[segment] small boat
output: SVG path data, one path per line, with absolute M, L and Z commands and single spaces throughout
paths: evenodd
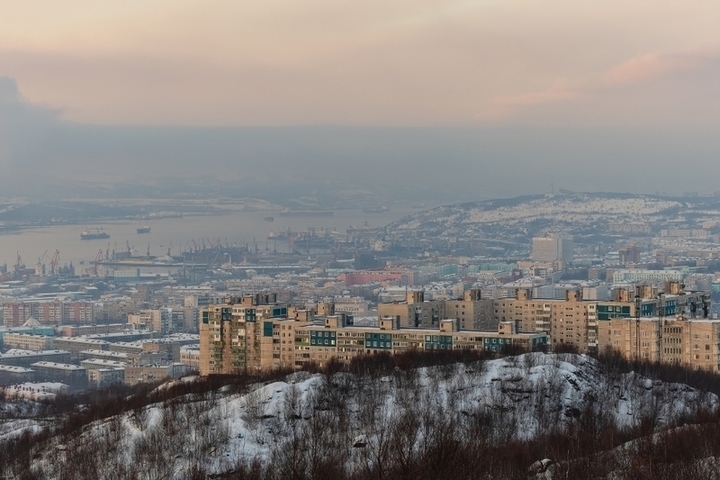
M 272 222 L 274 221 L 274 217 L 272 216 L 267 216 L 263 217 L 264 220 L 268 222 Z
M 136 229 L 137 234 L 143 234 L 150 233 L 151 231 L 151 227 L 146 225 Z

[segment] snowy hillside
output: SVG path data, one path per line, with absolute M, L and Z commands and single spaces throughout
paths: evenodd
M 70 468 L 75 478 L 90 478 L 99 469 L 113 474 L 104 478 L 181 478 L 234 471 L 253 462 L 278 469 L 319 468 L 330 460 L 341 477 L 372 470 L 400 454 L 419 458 L 444 435 L 452 435 L 455 442 L 485 442 L 490 445 L 519 441 L 566 430 L 582 417 L 626 431 L 651 418 L 656 430 L 675 425 L 681 418 L 699 410 L 717 411 L 718 397 L 683 385 L 652 381 L 633 373 L 609 375 L 596 360 L 583 355 L 535 353 L 465 365 L 458 364 L 403 371 L 378 379 L 343 373 L 329 375 L 297 373 L 282 381 L 256 387 L 245 393 L 232 393 L 232 387 L 198 397 L 185 396 L 90 424 L 78 435 L 53 438 L 41 447 L 34 467 L 49 478 L 64 478 Z
M 658 225 L 669 219 L 676 219 L 683 215 L 689 215 L 700 218 L 715 218 L 720 200 L 708 197 L 689 199 L 677 199 L 647 195 L 600 193 L 576 193 L 569 192 L 553 195 L 529 196 L 445 206 L 413 214 L 388 225 L 384 231 L 398 235 L 406 232 L 419 231 L 437 236 L 481 237 L 486 234 L 502 232 L 506 235 L 536 235 L 548 231 L 584 232 L 596 229 L 607 229 L 608 224 L 635 223 Z

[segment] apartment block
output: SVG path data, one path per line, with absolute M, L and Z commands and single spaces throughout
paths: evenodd
M 496 329 L 498 323 L 493 316 L 494 303 L 492 299 L 482 299 L 480 289 L 472 289 L 463 292 L 463 299 L 458 299 L 445 301 L 445 318 L 453 318 L 459 320 L 461 329 L 468 330 L 492 330 Z
M 545 262 L 552 263 L 560 260 L 565 265 L 572 263 L 574 254 L 574 244 L 572 238 L 555 235 L 544 237 L 536 237 L 532 239 L 532 260 L 538 262 Z
M 599 346 L 600 350 L 613 349 L 619 352 L 626 358 L 677 364 L 690 368 L 707 370 L 720 374 L 720 319 L 689 319 L 681 316 L 673 318 L 660 317 L 648 318 L 617 318 L 601 323 L 598 329 Z
M 112 385 L 124 383 L 125 375 L 125 368 L 99 368 L 95 369 L 87 369 L 88 384 L 90 387 L 97 388 L 104 388 Z
M 114 324 L 92 325 L 80 325 L 82 326 L 69 325 L 63 326 L 60 331 L 62 336 L 67 337 L 76 337 L 95 334 L 115 333 L 124 332 L 126 324 L 116 323 Z
M 65 363 L 69 362 L 71 358 L 71 352 L 63 350 L 55 350 L 33 351 L 12 349 L 7 352 L 0 354 L 0 365 L 5 365 L 25 367 L 29 367 L 34 363 L 42 361 Z
M 34 335 L 23 333 L 6 333 L 3 337 L 3 343 L 5 347 L 26 350 L 40 351 L 53 349 L 53 337 L 48 336 Z
M 21 325 L 32 317 L 38 321 L 41 325 L 60 325 L 68 323 L 83 324 L 90 324 L 94 322 L 95 316 L 95 306 L 93 302 L 86 301 L 66 302 L 55 300 L 49 301 L 11 302 L 3 304 L 3 321 L 5 326 L 17 326 Z
M 402 328 L 394 317 L 380 318 L 380 327 L 357 327 L 343 324 L 341 315 L 325 318 L 325 325 L 295 325 L 293 329 L 295 338 L 294 359 L 293 368 L 301 368 L 311 363 L 323 365 L 333 358 L 346 364 L 359 355 L 369 355 L 384 352 L 391 354 L 398 354 L 413 350 L 459 350 L 466 349 L 490 352 L 500 352 L 508 348 L 517 348 L 523 351 L 530 351 L 547 348 L 549 340 L 545 333 L 520 333 L 516 322 L 504 322 L 499 324 L 496 332 L 465 330 L 461 330 L 456 319 L 442 320 L 438 329 L 426 329 Z
M 181 347 L 180 352 L 180 362 L 184 364 L 192 371 L 199 371 L 200 367 L 200 349 L 199 345 L 186 345 Z
M 277 304 L 275 295 L 246 295 L 237 303 L 211 306 L 201 310 L 200 337 L 200 348 L 201 352 L 200 371 L 201 375 L 237 372 L 250 368 L 261 369 L 266 361 L 262 361 L 260 354 L 261 350 L 261 338 L 269 336 L 272 343 L 272 324 L 264 321 L 273 318 L 287 318 L 288 308 L 286 304 Z
M 166 309 L 155 309 L 153 310 L 143 310 L 136 314 L 129 314 L 127 320 L 128 324 L 132 326 L 133 329 L 140 330 L 148 330 L 164 334 L 170 331 L 172 316 L 172 310 Z
M 410 327 L 414 328 L 425 327 L 438 327 L 440 320 L 448 317 L 446 314 L 446 303 L 444 300 L 430 301 L 425 301 L 423 291 L 412 290 L 406 292 L 406 299 L 404 302 L 382 303 L 378 304 L 378 317 L 394 317 L 399 321 L 399 325 L 406 328 Z
M 244 298 L 240 304 L 216 305 L 201 310 L 200 341 L 200 375 L 234 373 L 249 369 L 260 370 L 283 368 L 301 368 L 309 363 L 324 364 L 332 358 L 347 362 L 357 355 L 384 352 L 392 354 L 415 349 L 424 350 L 447 349 L 474 349 L 486 351 L 497 351 L 514 346 L 528 351 L 545 347 L 548 343 L 548 335 L 544 333 L 520 333 L 516 322 L 502 322 L 496 331 L 461 330 L 459 319 L 441 319 L 435 329 L 405 328 L 397 315 L 381 317 L 380 327 L 356 327 L 349 321 L 351 317 L 342 314 L 334 315 L 328 306 L 318 305 L 318 315 L 313 322 L 313 314 L 286 316 L 288 309 L 282 304 L 262 305 L 254 303 L 253 298 Z
M 135 385 L 139 383 L 145 383 L 159 381 L 168 378 L 178 378 L 184 375 L 187 371 L 187 367 L 181 363 L 173 363 L 169 365 L 155 366 L 144 366 L 126 367 L 124 381 L 126 385 Z
M 498 299 L 494 301 L 494 319 L 498 322 L 514 320 L 520 322 L 520 332 L 544 332 L 550 334 L 553 349 L 568 345 L 575 348 L 583 354 L 598 349 L 598 326 L 602 321 L 618 318 L 652 317 L 660 315 L 669 316 L 685 314 L 690 317 L 701 316 L 709 307 L 709 295 L 704 292 L 684 292 L 678 283 L 671 282 L 666 285 L 667 295 L 660 292 L 657 287 L 645 285 L 630 289 L 616 289 L 613 301 L 583 300 L 580 291 L 567 290 L 565 300 L 533 299 L 529 289 L 516 289 L 515 298 Z
M 88 350 L 92 349 L 97 350 L 107 350 L 108 348 L 109 342 L 101 340 L 85 337 L 57 337 L 54 342 L 55 348 L 65 350 L 70 352 L 73 358 L 77 358 L 80 352 L 84 350 Z
M 67 385 L 74 390 L 79 390 L 87 387 L 87 377 L 86 368 L 71 364 L 43 361 L 31 364 L 30 366 L 36 373 L 36 379 L 40 381 L 59 382 Z
M 4 365 L 0 365 L 0 385 L 7 385 L 27 382 L 31 382 L 35 380 L 35 371 L 29 368 L 17 366 Z

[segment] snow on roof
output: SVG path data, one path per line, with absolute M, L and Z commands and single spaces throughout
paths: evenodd
M 35 319 L 35 318 L 31 316 L 23 325 L 25 327 L 40 327 L 43 325 Z

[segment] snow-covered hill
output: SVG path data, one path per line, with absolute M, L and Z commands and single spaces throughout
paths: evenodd
M 701 409 L 713 411 L 718 407 L 718 397 L 683 385 L 653 381 L 633 373 L 609 375 L 598 361 L 583 355 L 535 353 L 465 365 L 459 364 L 403 371 L 378 379 L 346 373 L 331 375 L 296 373 L 282 381 L 256 386 L 246 393 L 233 393 L 233 386 L 198 397 L 189 395 L 90 424 L 79 434 L 52 440 L 38 447 L 36 468 L 49 478 L 61 479 L 71 469 L 75 478 L 91 478 L 94 471 L 113 472 L 108 478 L 188 478 L 197 473 L 214 474 L 231 471 L 255 461 L 275 468 L 310 469 L 330 459 L 348 475 L 355 471 L 374 468 L 401 453 L 410 457 L 422 455 L 440 435 L 450 435 L 459 442 L 483 441 L 492 444 L 529 439 L 565 429 L 582 418 L 626 430 L 651 419 L 656 429 L 675 425 L 680 419 Z
M 648 195 L 601 193 L 576 193 L 568 192 L 554 195 L 529 196 L 445 206 L 413 214 L 388 225 L 384 231 L 396 234 L 413 231 L 421 231 L 429 234 L 451 236 L 480 236 L 491 231 L 535 235 L 548 230 L 576 232 L 601 228 L 605 230 L 610 223 L 640 223 L 652 225 L 665 220 L 687 214 L 713 218 L 717 216 L 720 199 L 706 197 L 689 199 L 678 199 Z

